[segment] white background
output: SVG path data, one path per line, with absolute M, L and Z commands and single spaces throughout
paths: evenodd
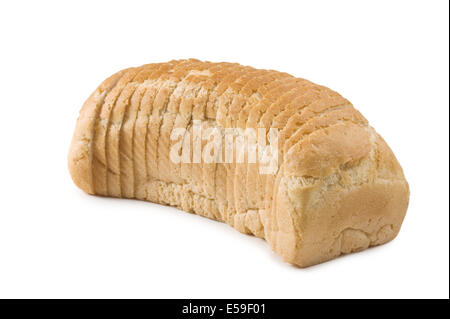
M 449 140 L 449 82 L 448 1 L 221 1 L 128 1 L 109 1 L 4 1 L 0 3 L 1 173 L 0 228 L 0 297 L 208 298 L 346 298 L 449 297 Z M 88 196 L 74 186 L 68 173 L 66 157 L 78 113 L 83 102 L 104 78 L 125 67 L 189 57 L 214 61 L 227 61 L 288 72 L 328 86 L 351 100 L 388 142 L 402 165 L 411 188 L 410 207 L 399 236 L 392 243 L 306 269 L 299 269 L 284 263 L 262 240 L 243 235 L 224 224 L 151 203 Z

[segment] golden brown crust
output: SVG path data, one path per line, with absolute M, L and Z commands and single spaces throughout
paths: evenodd
M 95 121 L 94 127 L 93 146 L 92 150 L 93 156 L 92 168 L 94 189 L 96 194 L 107 196 L 110 195 L 109 188 L 108 178 L 114 177 L 119 172 L 112 171 L 107 162 L 110 149 L 108 147 L 107 140 L 112 110 L 114 109 L 117 99 L 130 80 L 131 81 L 138 70 L 135 68 L 129 68 L 123 75 L 112 90 L 108 94 L 105 98 L 104 102 L 100 109 Z
M 272 70 L 259 70 L 230 63 L 215 63 L 189 59 L 141 66 L 120 71 L 104 81 L 85 102 L 79 116 L 69 152 L 69 170 L 76 185 L 90 194 L 141 199 L 175 206 L 187 211 L 225 222 L 242 232 L 265 238 L 273 249 L 288 262 L 304 267 L 387 242 L 395 237 L 400 228 L 408 205 L 409 189 L 398 161 L 386 143 L 369 125 L 366 119 L 343 97 L 328 88 Z M 228 128 L 250 129 L 265 128 L 268 142 L 270 128 L 278 128 L 278 166 L 275 174 L 261 174 L 259 163 L 248 163 L 250 153 L 244 152 L 244 163 L 236 163 L 236 149 L 232 163 L 178 163 L 171 162 L 170 151 L 177 141 L 170 138 L 175 129 L 185 129 L 180 141 L 190 144 L 190 157 L 192 161 L 194 144 L 192 138 L 197 120 L 201 121 L 203 135 L 207 128 L 217 129 L 224 143 L 224 131 Z M 200 144 L 205 147 L 208 141 L 202 134 Z M 222 162 L 226 158 L 222 149 Z
M 93 139 L 95 134 L 95 122 L 101 107 L 104 103 L 105 97 L 117 83 L 127 70 L 123 70 L 116 73 L 105 80 L 101 84 L 91 95 L 86 101 L 81 109 L 70 148 L 68 159 L 69 170 L 74 181 L 77 186 L 86 192 L 91 194 L 95 194 L 92 172 L 93 153 L 92 150 Z

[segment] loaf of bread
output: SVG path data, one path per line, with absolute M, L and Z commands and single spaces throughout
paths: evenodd
M 389 147 L 348 100 L 330 89 L 287 74 L 271 70 L 261 70 L 233 63 L 214 63 L 188 59 L 145 65 L 120 71 L 105 80 L 91 95 L 82 107 L 69 152 L 69 170 L 76 185 L 89 194 L 138 199 L 174 206 L 186 211 L 227 223 L 239 231 L 263 238 L 287 262 L 304 267 L 327 261 L 340 255 L 358 251 L 393 240 L 399 231 L 409 202 L 409 188 L 399 164 Z

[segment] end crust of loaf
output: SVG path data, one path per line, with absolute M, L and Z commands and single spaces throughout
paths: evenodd
M 300 267 L 306 267 L 390 241 L 398 234 L 408 206 L 409 188 L 401 167 L 387 144 L 349 102 L 334 91 L 288 74 L 269 70 L 259 70 L 230 63 L 212 63 L 189 59 L 141 66 L 120 71 L 107 79 L 92 93 L 81 109 L 69 151 L 68 164 L 73 181 L 81 189 L 90 194 L 146 200 L 177 207 L 185 211 L 227 223 L 239 231 L 265 239 L 274 251 L 286 261 Z M 278 169 L 275 174 L 263 175 L 258 173 L 259 164 L 237 163 L 172 163 L 169 159 L 170 149 L 174 143 L 170 138 L 173 128 L 184 128 L 189 134 L 193 134 L 193 120 L 200 120 L 205 128 L 218 128 L 222 133 L 224 128 L 277 128 L 280 132 Z
M 371 173 L 364 164 L 355 168 L 343 169 L 327 178 L 318 180 L 313 178 L 282 177 L 278 186 L 275 203 L 276 207 L 267 223 L 266 230 L 266 238 L 274 251 L 281 255 L 285 261 L 303 267 L 320 263 L 334 258 L 341 255 L 360 251 L 370 247 L 383 244 L 395 238 L 399 231 L 405 215 L 397 213 L 406 211 L 408 205 L 409 191 L 408 184 L 399 176 L 392 178 Z
M 68 160 L 68 168 L 74 182 L 80 189 L 90 194 L 95 194 L 92 177 L 92 163 L 93 159 L 92 144 L 92 139 L 94 132 L 94 120 L 98 115 L 100 109 L 104 102 L 105 96 L 114 86 L 126 70 L 123 70 L 111 76 L 101 83 L 101 84 L 91 95 L 86 101 L 81 109 L 72 140 L 69 151 Z

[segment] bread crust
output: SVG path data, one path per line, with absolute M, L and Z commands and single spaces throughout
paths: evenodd
M 337 93 L 323 86 L 273 70 L 259 70 L 233 63 L 215 63 L 189 59 L 145 65 L 120 71 L 108 78 L 91 94 L 80 111 L 68 156 L 69 171 L 76 185 L 89 194 L 138 199 L 174 206 L 186 211 L 227 223 L 241 232 L 264 238 L 284 260 L 300 267 L 306 267 L 390 241 L 398 234 L 408 206 L 409 188 L 401 167 L 389 147 L 350 102 Z M 235 148 L 232 163 L 225 163 L 225 149 L 220 149 L 221 162 L 172 162 L 170 153 L 177 141 L 171 138 L 174 129 L 184 129 L 180 142 L 190 146 L 190 160 L 194 155 L 196 123 L 201 123 L 200 145 L 203 149 L 209 141 L 204 135 L 205 129 L 216 129 L 224 146 L 226 129 L 266 129 L 266 142 L 270 142 L 269 129 L 278 129 L 278 162 L 274 174 L 261 174 L 262 164 L 249 162 L 250 154 L 245 149 L 243 162 L 238 162 Z

